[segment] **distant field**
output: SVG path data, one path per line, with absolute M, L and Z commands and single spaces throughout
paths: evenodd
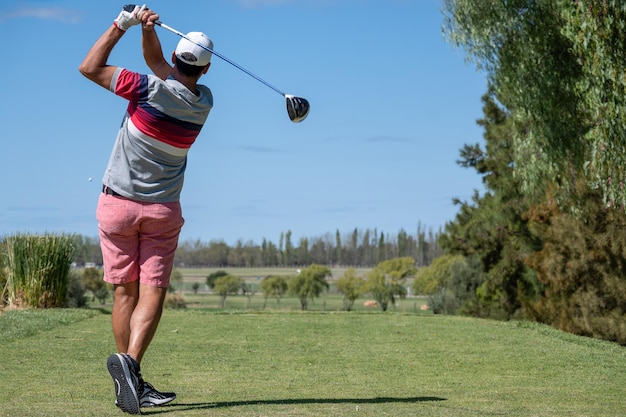
M 265 299 L 261 293 L 257 293 L 250 297 L 247 297 L 242 295 L 230 296 L 226 298 L 224 310 L 285 311 L 296 311 L 300 310 L 300 301 L 294 297 L 282 297 L 279 303 L 275 298 L 268 298 L 266 305 Z M 188 292 L 184 294 L 187 308 L 194 309 L 221 310 L 220 305 L 220 297 L 213 294 L 205 294 L 200 292 L 196 295 Z M 325 311 L 330 312 L 343 310 L 342 297 L 340 294 L 324 294 L 309 303 L 308 311 Z M 421 308 L 428 303 L 425 297 L 413 297 L 397 301 L 396 305 L 389 308 L 389 311 L 407 313 L 432 314 L 428 311 L 422 311 Z M 380 311 L 380 308 L 374 307 L 365 307 L 364 302 L 369 298 L 365 296 L 357 300 L 354 305 L 353 311 Z
M 183 293 L 188 308 L 216 310 L 220 309 L 220 297 L 210 293 L 209 289 L 205 284 L 207 276 L 219 270 L 223 270 L 230 274 L 243 278 L 247 283 L 252 285 L 254 292 L 253 296 L 230 295 L 226 299 L 224 309 L 247 310 L 300 310 L 300 303 L 297 298 L 285 296 L 281 298 L 279 302 L 274 298 L 265 299 L 259 288 L 260 281 L 267 276 L 274 275 L 289 277 L 297 274 L 296 268 L 177 268 L 183 277 L 182 283 L 175 283 L 174 287 Z M 333 281 L 341 277 L 348 268 L 332 268 L 332 279 L 329 279 L 330 286 L 329 291 L 309 303 L 309 311 L 343 311 L 343 296 L 336 291 Z M 409 297 L 398 301 L 396 305 L 390 307 L 390 311 L 402 312 L 425 313 L 422 309 L 427 303 L 427 297 Z M 372 307 L 365 307 L 363 303 L 371 297 L 365 295 L 357 300 L 353 307 L 353 311 L 376 311 L 380 308 Z M 355 268 L 359 276 L 366 277 L 372 268 Z M 193 283 L 199 283 L 200 287 L 195 295 L 192 287 Z

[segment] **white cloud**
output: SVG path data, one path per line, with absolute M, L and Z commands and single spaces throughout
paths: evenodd
M 80 14 L 75 10 L 56 7 L 24 7 L 9 11 L 0 13 L 0 22 L 2 22 L 10 19 L 21 18 L 32 18 L 44 20 L 51 20 L 63 23 L 76 23 L 80 22 L 81 18 Z

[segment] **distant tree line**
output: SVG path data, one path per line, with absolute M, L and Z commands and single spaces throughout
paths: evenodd
M 193 242 L 188 241 L 180 243 L 176 255 L 176 267 L 282 267 L 307 266 L 312 264 L 372 267 L 383 261 L 399 257 L 412 257 L 418 266 L 428 265 L 436 258 L 442 254 L 439 244 L 440 231 L 435 232 L 418 224 L 415 234 L 409 234 L 403 228 L 395 235 L 386 234 L 375 229 L 355 229 L 351 232 L 342 234 L 337 230 L 334 235 L 329 233 L 318 237 L 303 237 L 294 243 L 291 231 L 282 232 L 277 243 L 264 239 L 259 246 L 256 242 L 239 240 L 234 246 L 230 246 L 222 240 L 213 240 L 206 243 L 198 240 Z
M 426 266 L 443 253 L 439 243 L 440 231 L 435 231 L 418 223 L 416 230 L 412 235 L 403 229 L 395 234 L 387 234 L 374 229 L 358 229 L 342 234 L 338 229 L 334 234 L 328 233 L 318 237 L 303 237 L 294 242 L 291 231 L 281 232 L 277 243 L 263 238 L 261 243 L 239 240 L 232 246 L 220 239 L 211 240 L 206 242 L 200 240 L 180 242 L 176 254 L 175 263 L 176 267 L 284 267 L 307 266 L 313 264 L 336 266 L 374 267 L 381 262 L 398 257 L 410 257 L 416 260 L 416 266 Z M 73 237 L 76 250 L 73 260 L 79 265 L 93 264 L 102 265 L 102 258 L 98 239 L 77 235 Z

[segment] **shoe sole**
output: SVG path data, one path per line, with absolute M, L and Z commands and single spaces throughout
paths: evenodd
M 142 401 L 140 405 L 141 405 L 142 408 L 155 407 L 162 406 L 171 402 L 175 400 L 177 396 L 173 396 L 168 398 L 155 400 L 150 400 Z
M 132 414 L 141 414 L 140 410 L 140 406 L 135 388 L 134 388 L 129 369 L 124 358 L 119 354 L 112 354 L 107 360 L 107 368 L 114 382 L 115 388 L 117 406 L 123 411 Z
M 161 406 L 168 404 L 176 399 L 175 396 L 174 398 L 170 398 L 165 400 L 160 400 L 162 401 L 157 403 L 153 401 L 151 402 L 142 402 L 141 405 L 142 408 L 158 407 Z

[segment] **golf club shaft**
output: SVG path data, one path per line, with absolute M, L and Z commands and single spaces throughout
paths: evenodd
M 200 44 L 190 39 L 184 34 L 158 20 L 153 23 L 185 39 L 210 52 L 214 55 L 218 57 L 242 71 L 265 85 L 278 93 L 284 97 L 287 94 L 280 90 L 261 78 L 226 57 L 215 51 L 210 48 Z

